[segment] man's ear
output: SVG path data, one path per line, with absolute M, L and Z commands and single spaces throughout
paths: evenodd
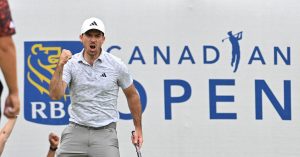
M 80 34 L 79 38 L 82 43 L 83 34 Z

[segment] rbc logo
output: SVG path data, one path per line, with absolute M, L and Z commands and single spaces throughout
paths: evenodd
M 57 62 L 59 61 L 59 57 L 63 48 L 68 49 L 76 53 L 81 51 L 82 47 L 81 43 L 78 41 L 74 41 L 52 42 L 47 41 L 47 42 L 24 42 L 25 52 L 25 62 L 24 85 L 25 83 L 24 92 L 24 111 L 25 119 L 32 122 L 41 124 L 56 125 L 63 125 L 68 124 L 69 116 L 67 112 L 70 103 L 69 92 L 67 88 L 66 94 L 62 99 L 58 101 L 54 101 L 50 99 L 49 94 L 49 86 L 51 78 L 55 70 Z

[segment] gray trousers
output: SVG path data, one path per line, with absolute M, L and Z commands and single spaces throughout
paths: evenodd
M 98 128 L 96 129 L 87 127 L 72 123 L 71 123 L 63 130 L 61 138 L 61 143 L 60 147 L 57 152 L 57 157 L 120 157 L 119 150 L 117 134 L 116 129 L 116 123 L 112 123 L 104 127 Z

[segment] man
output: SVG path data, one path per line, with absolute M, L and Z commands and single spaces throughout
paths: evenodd
M 8 87 L 8 95 L 5 102 L 4 113 L 4 115 L 8 118 L 14 118 L 18 115 L 20 108 L 20 104 L 18 92 L 17 78 L 16 61 L 16 51 L 14 43 L 12 37 L 13 34 L 15 34 L 15 29 L 13 24 L 9 7 L 7 0 L 0 0 L 0 67 L 3 73 L 6 83 Z M 1 81 L 0 82 L 0 99 L 1 97 L 3 87 Z
M 59 138 L 56 134 L 52 133 L 50 133 L 48 138 L 50 146 L 49 149 L 47 156 L 48 157 L 54 157 L 55 155 L 55 151 L 57 150 L 59 142 Z
M 62 50 L 57 66 L 50 83 L 50 97 L 55 100 L 59 99 L 63 96 L 68 85 L 70 89 L 72 105 L 70 111 L 70 123 L 63 132 L 61 138 L 61 145 L 57 153 L 59 157 L 77 156 L 104 157 L 119 157 L 119 149 L 116 128 L 116 123 L 119 118 L 119 113 L 117 109 L 118 88 L 121 87 L 126 97 L 132 115 L 135 128 L 135 135 L 132 142 L 141 148 L 143 142 L 141 118 L 141 109 L 140 98 L 134 85 L 133 80 L 125 64 L 118 58 L 106 52 L 101 48 L 105 40 L 105 28 L 103 22 L 99 19 L 93 17 L 84 21 L 81 30 L 80 39 L 84 47 L 80 53 L 74 55 L 68 50 Z

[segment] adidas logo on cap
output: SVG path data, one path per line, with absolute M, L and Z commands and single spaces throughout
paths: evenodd
M 96 27 L 97 25 L 97 24 L 94 20 L 90 25 L 91 26 L 95 25 Z

